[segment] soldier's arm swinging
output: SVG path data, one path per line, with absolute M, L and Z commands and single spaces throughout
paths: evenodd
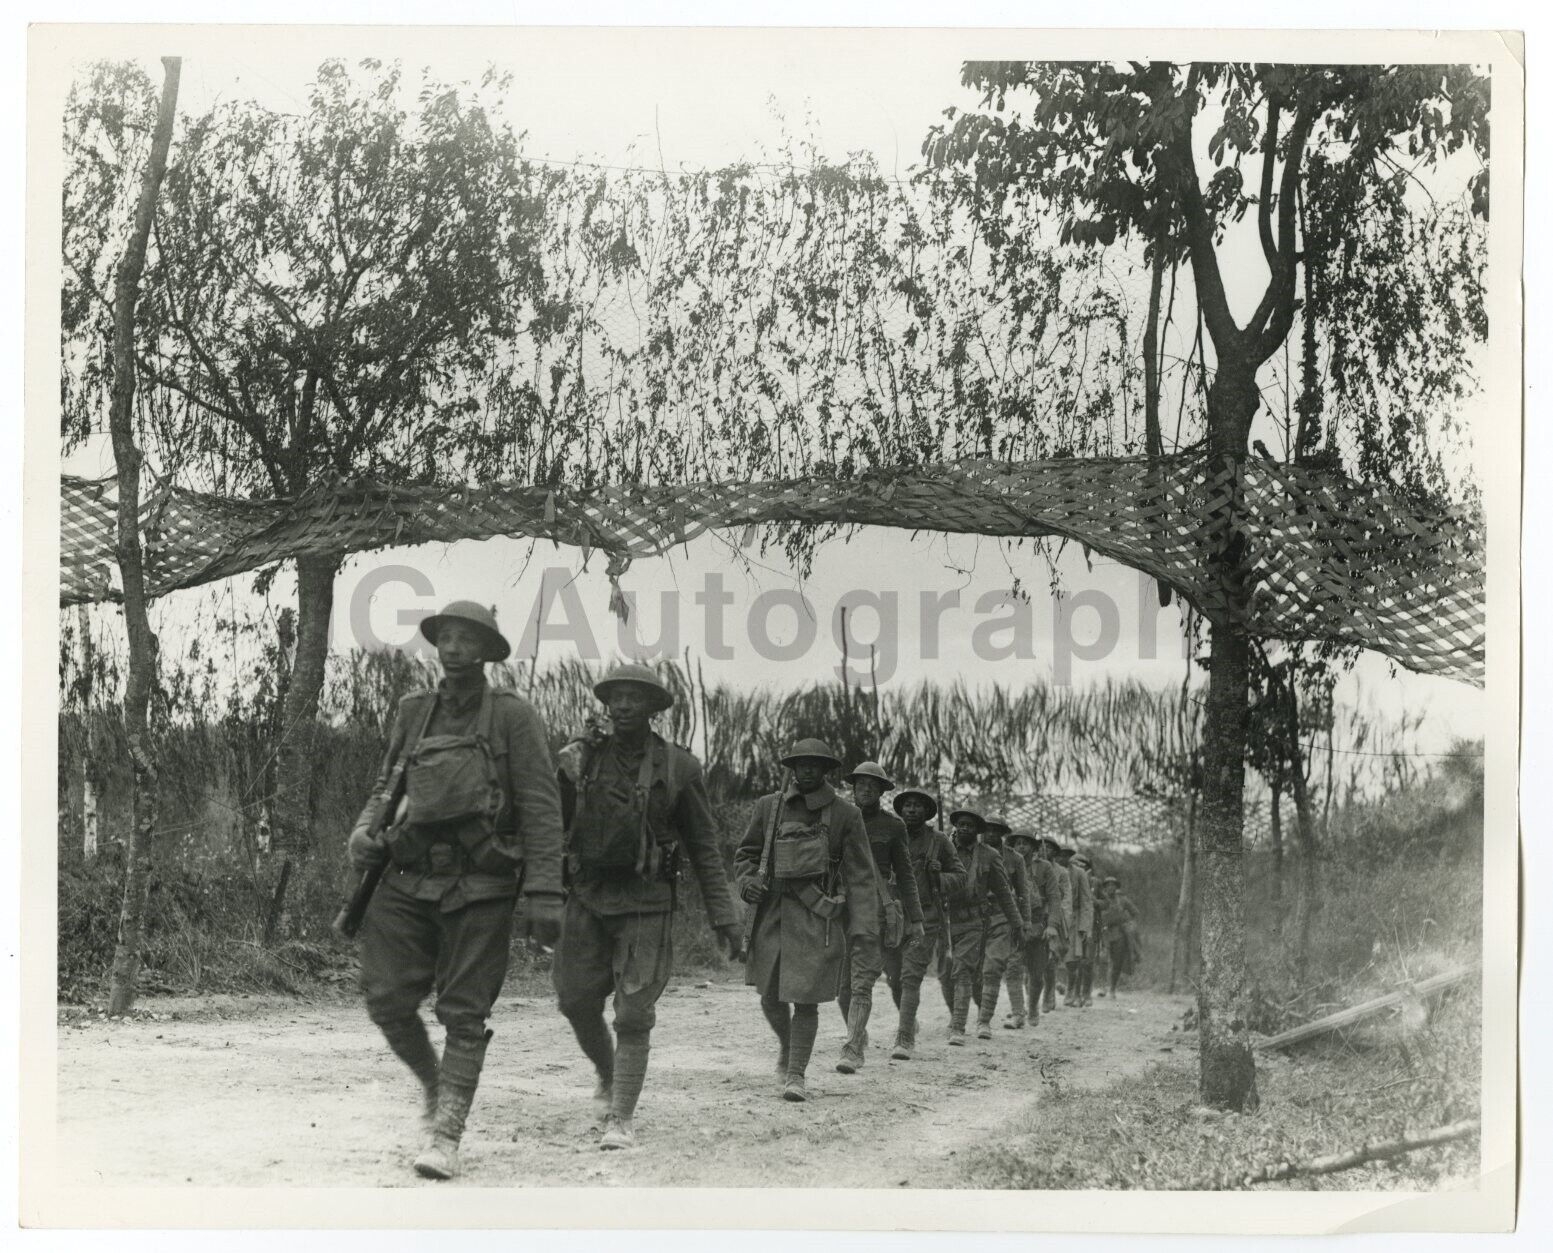
M 922 923 L 923 914 L 916 876 L 912 869 L 907 838 L 903 834 L 890 842 L 891 862 L 907 925 Z
M 715 820 L 699 765 L 691 774 L 677 800 L 673 819 L 680 836 L 681 845 L 687 852 L 698 881 L 709 924 L 715 929 L 737 925 L 737 914 L 724 865 Z
M 991 869 L 991 886 L 1006 919 L 1012 931 L 1018 934 L 1022 931 L 1023 922 L 1007 871 L 1000 855 L 989 858 L 989 865 Z

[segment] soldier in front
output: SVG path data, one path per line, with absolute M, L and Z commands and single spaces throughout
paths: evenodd
M 526 933 L 541 944 L 554 944 L 562 906 L 562 831 L 559 799 L 545 728 L 536 709 L 514 692 L 489 686 L 484 665 L 505 659 L 511 652 L 492 611 L 472 602 L 455 601 L 420 625 L 423 635 L 435 645 L 444 676 L 435 689 L 411 693 L 400 701 L 381 771 L 349 840 L 349 857 L 358 873 L 389 863 L 365 915 L 361 943 L 361 985 L 369 1016 L 423 1086 L 425 1142 L 413 1165 L 421 1176 L 447 1180 L 458 1170 L 458 1150 L 492 1033 L 485 1025 L 505 979 L 517 897 L 522 892 Z M 402 755 L 405 759 L 403 800 L 383 836 L 374 835 L 387 802 L 386 783 Z M 418 1010 L 429 993 L 446 1034 L 440 1062 Z

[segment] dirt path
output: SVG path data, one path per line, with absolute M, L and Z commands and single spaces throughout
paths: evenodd
M 733 981 L 673 984 L 660 1005 L 651 1072 L 637 1117 L 638 1149 L 627 1153 L 601 1154 L 591 1122 L 591 1070 L 550 1000 L 536 989 L 503 998 L 492 1021 L 496 1032 L 464 1145 L 462 1185 L 963 1186 L 956 1154 L 994 1134 L 1052 1081 L 1089 1087 L 1138 1071 L 1180 1036 L 1169 1034 L 1187 999 L 1140 993 L 1042 1017 L 1040 1027 L 950 1049 L 945 1042 L 947 1015 L 935 985 L 925 997 L 918 1055 L 908 1063 L 887 1060 L 897 1016 L 881 981 L 866 1067 L 852 1078 L 834 1072 L 843 1031 L 838 1009 L 824 1005 L 807 1105 L 782 1102 L 771 1077 L 775 1047 L 752 991 Z M 154 1017 L 113 1024 L 64 1013 L 59 1029 L 61 1169 L 85 1184 L 302 1185 L 423 1185 L 406 1165 L 415 1147 L 418 1093 L 355 1002 L 204 998 L 146 1003 Z

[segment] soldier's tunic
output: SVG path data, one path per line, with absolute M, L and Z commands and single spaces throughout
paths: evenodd
M 537 710 L 513 691 L 490 688 L 482 675 L 477 684 L 453 686 L 445 679 L 433 690 L 410 693 L 399 702 L 383 764 L 356 827 L 370 829 L 384 809 L 389 775 L 432 708 L 422 738 L 486 734 L 502 801 L 488 847 L 469 846 L 459 838 L 463 828 L 435 832 L 403 822 L 389 832 L 391 859 L 367 911 L 362 930 L 361 985 L 369 1014 L 401 1056 L 425 1038 L 417 1008 L 429 993 L 435 992 L 434 1010 L 450 1041 L 481 1057 L 487 1037 L 486 1020 L 504 982 L 517 894 L 561 896 L 562 888 L 562 828 L 559 798 L 545 730 Z
M 1074 942 L 1072 884 L 1069 870 L 1056 861 L 1046 863 L 1051 866 L 1058 889 L 1061 911 L 1061 920 L 1058 927 L 1059 935 L 1057 942 L 1049 945 L 1042 1001 L 1044 1009 L 1050 1010 L 1055 1007 L 1058 967 L 1066 962 L 1068 954 Z
M 877 942 L 879 923 L 872 856 L 860 811 L 824 783 L 808 795 L 794 787 L 759 798 L 734 858 L 734 873 L 741 892 L 747 883 L 758 882 L 762 849 L 776 809 L 780 805 L 777 838 L 792 837 L 817 826 L 828 825 L 831 853 L 826 895 L 844 894 L 846 904 L 838 917 L 827 920 L 804 900 L 803 882 L 774 880 L 765 899 L 757 906 L 745 981 L 761 990 L 762 996 L 786 1003 L 815 1004 L 836 1000 L 845 939 Z
M 1111 980 L 1113 988 L 1118 977 L 1133 972 L 1139 957 L 1137 929 L 1138 909 L 1124 894 L 1118 893 L 1105 899 L 1102 932 L 1110 963 Z
M 1027 990 L 1032 1019 L 1038 1012 L 1052 950 L 1060 945 L 1064 924 L 1060 868 L 1037 856 L 1028 863 L 1031 907 L 1031 919 L 1035 934 L 1026 946 L 1025 963 Z M 1048 928 L 1058 932 L 1058 938 L 1048 942 L 1045 933 Z
M 652 753 L 651 782 L 647 795 L 646 818 L 651 844 L 659 850 L 657 872 L 603 871 L 581 866 L 574 852 L 568 856 L 570 891 L 551 975 L 561 1010 L 568 1018 L 601 1013 L 605 999 L 613 994 L 616 1032 L 648 1032 L 655 1025 L 655 1006 L 672 972 L 671 923 L 681 857 L 688 858 L 701 892 L 709 923 L 713 928 L 738 922 L 699 761 L 691 753 L 653 733 L 639 746 L 630 749 L 611 735 L 581 751 L 563 750 L 560 777 L 562 803 L 568 829 L 589 820 L 589 794 L 629 794 L 639 780 L 644 753 Z
M 900 903 L 906 925 L 923 922 L 923 913 L 916 878 L 912 871 L 905 824 L 899 817 L 882 809 L 862 816 L 873 860 L 883 886 L 891 899 Z M 881 973 L 886 975 L 894 999 L 899 1006 L 902 958 L 906 940 L 892 948 L 884 948 L 882 933 L 878 941 L 853 943 L 848 939 L 847 960 L 838 997 L 844 1015 L 848 1013 L 852 996 L 871 991 Z
M 1092 884 L 1088 873 L 1081 866 L 1072 865 L 1068 867 L 1073 886 L 1074 945 L 1069 955 L 1069 997 L 1081 1006 L 1087 1003 L 1090 996 L 1095 952 L 1094 925 L 1094 900 Z
M 1025 865 L 1019 854 L 1005 843 L 998 850 L 1017 906 L 1018 924 L 1006 924 L 1001 915 L 994 914 L 989 920 L 980 982 L 979 1019 L 982 1024 L 990 1022 L 995 1012 L 1005 972 L 1011 960 L 1024 942 L 1025 925 L 1030 921 L 1029 885 Z
M 956 845 L 966 866 L 965 878 L 959 891 L 949 894 L 950 921 L 954 934 L 952 971 L 943 977 L 954 991 L 951 1009 L 951 1032 L 964 1031 L 973 989 L 981 982 L 982 963 L 989 943 L 997 940 L 1000 927 L 1017 933 L 1023 920 L 1000 850 L 979 843 L 968 847 Z
M 939 907 L 940 895 L 947 899 L 964 889 L 965 869 L 952 839 L 925 825 L 908 836 L 908 857 L 923 916 L 924 934 L 919 940 L 904 945 L 901 968 L 901 997 L 897 1047 L 909 1050 L 914 1046 L 921 985 L 936 953 L 945 942 L 945 920 Z M 952 966 L 952 958 L 945 953 L 942 964 L 946 971 Z M 937 873 L 928 871 L 928 862 L 938 862 Z

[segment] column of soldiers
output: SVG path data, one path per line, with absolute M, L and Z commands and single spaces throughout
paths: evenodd
M 592 1110 L 603 1150 L 631 1148 L 659 1001 L 672 972 L 672 922 L 683 865 L 696 877 L 709 923 L 729 959 L 741 958 L 776 1042 L 775 1078 L 783 1099 L 803 1103 L 822 1004 L 837 1000 L 847 1029 L 835 1070 L 854 1075 L 865 1063 L 875 986 L 883 974 L 899 1014 L 890 1058 L 908 1062 L 916 1051 L 922 981 L 935 966 L 950 1015 L 948 1045 L 964 1047 L 973 1003 L 977 1038 L 989 1040 L 1002 985 L 1008 982 L 1011 1030 L 1054 1008 L 1057 975 L 1065 974 L 1065 1005 L 1088 1006 L 1096 948 L 1108 958 L 1110 995 L 1138 959 L 1136 913 L 1113 876 L 1093 891 L 1087 857 L 968 808 L 948 814 L 953 840 L 931 826 L 939 805 L 927 791 L 897 785 L 877 762 L 862 762 L 847 775 L 850 801 L 829 782 L 845 765 L 821 740 L 799 740 L 781 760 L 787 784 L 758 800 L 735 852 L 731 888 L 700 763 L 650 725 L 676 698 L 647 666 L 618 665 L 593 688 L 606 714 L 552 758 L 542 720 L 527 700 L 488 683 L 484 667 L 511 654 L 491 610 L 460 600 L 421 624 L 445 674 L 435 689 L 410 693 L 398 705 L 381 771 L 347 844 L 355 871 L 380 875 L 361 932 L 361 987 L 369 1015 L 422 1087 L 422 1138 L 413 1168 L 425 1178 L 451 1179 L 492 1032 L 487 1023 L 504 981 L 515 924 L 531 945 L 552 950 L 556 999 L 595 1075 Z M 446 1036 L 439 1056 L 419 1008 L 429 996 Z M 746 925 L 739 926 L 734 894 L 745 904 Z

